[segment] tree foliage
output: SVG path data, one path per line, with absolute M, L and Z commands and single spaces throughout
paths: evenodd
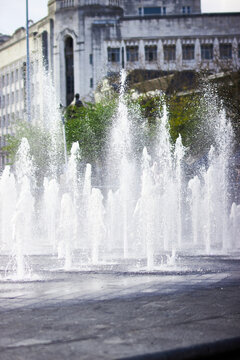
M 170 135 L 173 142 L 175 142 L 179 135 L 181 135 L 184 146 L 191 147 L 194 143 L 199 135 L 201 119 L 200 108 L 201 96 L 198 94 L 194 94 L 179 96 L 175 94 L 169 95 L 161 94 L 163 95 L 142 95 L 137 99 L 142 116 L 146 118 L 147 120 L 149 131 L 148 133 L 149 139 L 154 138 L 156 130 L 158 129 L 158 122 L 163 113 L 163 106 L 166 105 L 168 111 L 170 131 Z
M 49 162 L 48 153 L 46 149 L 50 143 L 50 138 L 49 134 L 46 130 L 41 127 L 31 124 L 25 121 L 19 121 L 14 124 L 13 131 L 14 135 L 8 135 L 7 140 L 7 145 L 4 149 L 9 155 L 10 163 L 14 163 L 17 151 L 23 137 L 24 137 L 28 140 L 30 147 L 31 154 L 34 158 L 36 170 L 39 174 L 40 170 L 43 174 L 47 172 L 48 164 Z
M 104 158 L 106 150 L 106 144 L 108 133 L 112 123 L 113 116 L 116 110 L 117 103 L 115 99 L 110 99 L 109 101 L 103 100 L 105 101 L 95 104 L 91 103 L 87 103 L 86 106 L 77 108 L 70 106 L 66 111 L 65 117 L 66 119 L 66 134 L 68 151 L 70 149 L 73 142 L 78 142 L 81 150 L 81 157 L 87 162 L 94 163 Z
M 202 154 L 207 151 L 213 139 L 211 139 L 211 130 L 208 125 L 210 122 L 208 117 L 212 117 L 212 121 L 216 121 L 217 110 L 222 106 L 221 98 L 225 107 L 229 106 L 229 108 L 235 115 L 234 121 L 235 121 L 236 134 L 239 129 L 239 112 L 234 109 L 238 106 L 239 92 L 239 77 L 237 77 L 237 81 L 233 82 L 236 86 L 231 88 L 231 95 L 236 101 L 229 101 L 229 97 L 225 90 L 225 86 L 221 87 L 217 86 L 217 91 L 222 96 L 215 96 L 216 91 L 211 92 L 208 88 L 186 90 L 183 94 L 175 92 L 164 94 L 157 92 L 150 94 L 142 94 L 139 96 L 134 96 L 130 93 L 126 95 L 126 101 L 133 126 L 133 145 L 136 153 L 141 153 L 143 146 L 154 143 L 156 133 L 163 111 L 163 105 L 166 105 L 168 111 L 171 140 L 175 142 L 180 133 L 185 147 L 188 147 L 190 153 L 197 156 Z M 73 106 L 68 107 L 65 112 L 65 125 L 68 152 L 70 150 L 73 142 L 78 142 L 81 150 L 81 156 L 84 162 L 101 165 L 106 158 L 107 154 L 110 130 L 115 116 L 118 104 L 118 93 L 114 95 L 104 99 L 97 103 L 86 103 L 86 106 L 80 108 Z M 10 154 L 12 163 L 18 147 L 23 136 L 27 138 L 30 144 L 31 150 L 35 158 L 39 168 L 46 169 L 48 161 L 45 149 L 49 141 L 49 136 L 43 129 L 23 122 L 16 123 L 14 131 L 15 135 L 8 137 L 8 145 L 5 149 Z M 233 104 L 232 107 L 227 104 Z M 227 78 L 226 81 L 232 80 Z

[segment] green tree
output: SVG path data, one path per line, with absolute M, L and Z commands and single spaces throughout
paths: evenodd
M 21 142 L 21 140 L 24 136 L 28 141 L 30 146 L 31 155 L 33 156 L 36 170 L 36 174 L 37 178 L 41 178 L 48 173 L 49 160 L 49 156 L 48 151 L 46 151 L 50 144 L 50 136 L 48 132 L 43 128 L 29 123 L 25 121 L 19 121 L 14 124 L 13 131 L 15 135 L 7 135 L 7 146 L 3 149 L 9 154 L 10 164 L 14 163 L 18 148 Z
M 65 114 L 66 122 L 66 137 L 68 150 L 70 150 L 73 142 L 78 142 L 81 150 L 81 156 L 85 162 L 89 162 L 93 164 L 104 159 L 106 154 L 106 142 L 107 144 L 109 130 L 111 126 L 113 117 L 116 110 L 117 103 L 115 99 L 108 99 L 110 100 L 105 100 L 99 103 L 87 103 L 85 107 L 68 107 Z

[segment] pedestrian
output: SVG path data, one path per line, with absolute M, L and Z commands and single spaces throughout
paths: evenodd
M 80 96 L 77 92 L 77 94 L 75 94 L 75 101 L 74 105 L 77 107 L 82 107 L 83 105 L 82 101 L 80 100 Z

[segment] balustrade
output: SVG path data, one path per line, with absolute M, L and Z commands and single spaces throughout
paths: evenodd
M 62 9 L 63 8 L 67 8 L 77 6 L 75 5 L 82 6 L 101 5 L 104 6 L 112 6 L 119 7 L 121 6 L 122 0 L 60 0 L 58 4 L 58 8 Z
M 60 3 L 60 8 L 63 8 L 74 7 L 74 0 L 61 0 Z

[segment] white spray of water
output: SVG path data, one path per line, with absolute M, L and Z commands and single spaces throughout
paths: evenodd
M 53 250 L 56 251 L 57 247 L 57 231 L 59 220 L 59 208 L 60 204 L 59 197 L 59 185 L 56 180 L 57 179 L 52 179 L 49 181 L 46 177 L 44 180 L 44 224 L 46 224 L 47 236 L 47 240 L 48 244 L 50 244 Z
M 106 228 L 105 228 L 103 216 L 104 216 L 103 197 L 99 189 L 93 188 L 90 196 L 88 210 L 88 222 L 89 226 L 88 231 L 88 238 L 90 242 L 91 246 L 91 260 L 92 264 L 99 264 L 99 253 L 101 244 L 104 236 L 106 232 Z
M 21 180 L 21 187 L 19 196 L 17 200 L 15 212 L 12 219 L 13 227 L 13 240 L 14 244 L 13 249 L 13 255 L 15 259 L 16 263 L 16 273 L 17 279 L 24 279 L 28 266 L 26 260 L 26 256 L 31 245 L 33 238 L 33 225 L 34 203 L 34 199 L 31 193 L 30 186 L 30 182 L 28 177 L 24 176 Z
M 16 183 L 14 175 L 10 171 L 10 167 L 6 166 L 3 172 L 0 182 L 0 229 L 1 233 L 0 242 L 0 250 L 4 251 L 12 248 L 13 244 L 12 238 L 13 228 L 12 219 L 15 209 L 17 198 L 17 194 Z
M 151 167 L 151 158 L 148 153 L 146 148 L 143 149 L 142 164 L 142 177 L 141 196 L 137 204 L 135 211 L 135 215 L 137 215 L 139 219 L 140 231 L 142 239 L 142 245 L 146 250 L 147 267 L 150 271 L 154 266 L 154 237 L 155 233 L 154 222 L 156 214 L 155 212 L 156 210 L 155 203 L 156 199 L 155 195 L 155 189 L 153 177 L 153 173 Z
M 124 94 L 124 83 L 127 75 L 122 71 L 122 83 L 118 110 L 111 134 L 109 174 L 112 181 L 106 201 L 100 190 L 92 186 L 92 168 L 90 164 L 86 164 L 85 171 L 79 172 L 79 152 L 79 144 L 73 144 L 69 161 L 63 176 L 59 176 L 58 148 L 62 141 L 56 138 L 63 135 L 56 130 L 49 149 L 52 166 L 44 181 L 43 189 L 36 188 L 36 183 L 34 175 L 36 171 L 27 140 L 23 139 L 17 155 L 15 178 L 7 167 L 0 180 L 1 214 L 1 249 L 14 251 L 17 278 L 24 278 L 28 270 L 26 259 L 38 238 L 33 232 L 36 222 L 41 225 L 42 246 L 50 249 L 50 253 L 57 250 L 59 258 L 64 258 L 64 270 L 72 269 L 77 260 L 88 259 L 91 264 L 99 264 L 104 259 L 118 258 L 121 263 L 131 258 L 138 259 L 142 257 L 146 260 L 148 270 L 154 269 L 162 258 L 168 258 L 171 264 L 175 263 L 176 255 L 182 251 L 194 252 L 197 250 L 205 254 L 228 251 L 239 247 L 239 205 L 229 203 L 228 168 L 231 147 L 232 131 L 224 113 L 220 113 L 215 128 L 215 143 L 208 155 L 208 164 L 202 168 L 198 176 L 194 175 L 188 183 L 184 169 L 185 151 L 180 136 L 174 145 L 170 140 L 167 109 L 164 107 L 163 115 L 159 121 L 157 144 L 154 149 L 143 148 L 142 160 L 136 160 L 132 144 L 132 127 Z M 59 115 L 55 115 L 54 125 L 59 130 Z M 11 232 L 12 225 L 13 235 L 10 241 L 7 238 Z M 11 207 L 6 201 L 12 197 Z M 7 229 L 8 222 L 11 226 Z
M 65 261 L 64 266 L 64 270 L 70 270 L 72 267 L 73 249 L 76 236 L 76 230 L 77 224 L 76 219 L 76 215 L 71 196 L 69 193 L 64 193 L 61 201 L 60 220 L 60 240 L 58 246 L 58 258 L 64 258 Z
M 128 109 L 124 97 L 126 76 L 126 72 L 122 69 L 121 74 L 121 82 L 119 104 L 116 118 L 113 127 L 111 137 L 111 156 L 113 160 L 111 160 L 110 168 L 111 176 L 117 184 L 119 188 L 119 212 L 122 231 L 123 250 L 124 258 L 129 258 L 129 235 L 131 232 L 131 218 L 134 210 L 133 197 L 133 188 L 135 173 L 135 167 L 133 161 L 132 142 L 132 138 L 130 126 L 130 122 L 128 118 Z
M 199 237 L 199 233 L 202 226 L 202 222 L 200 217 L 202 197 L 201 196 L 201 184 L 199 179 L 198 176 L 196 176 L 188 182 L 188 187 L 191 193 L 190 196 L 190 204 L 191 214 L 192 232 L 192 236 L 194 245 L 198 244 Z

